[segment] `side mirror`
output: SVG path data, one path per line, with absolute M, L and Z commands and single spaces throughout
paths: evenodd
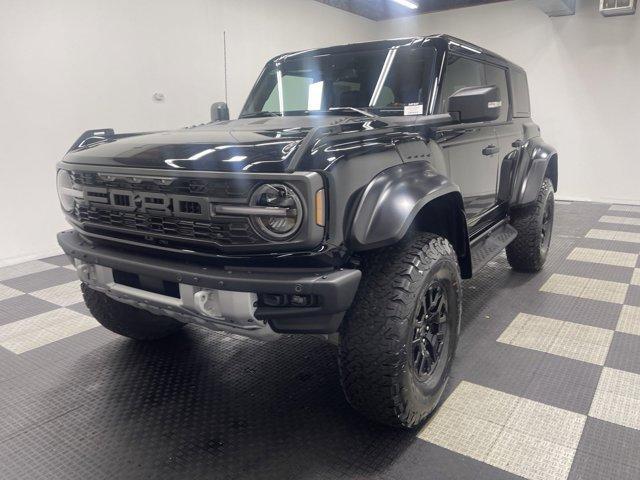
M 227 104 L 224 102 L 216 102 L 211 105 L 210 113 L 211 117 L 211 121 L 214 122 L 224 120 L 229 120 L 229 110 Z
M 499 118 L 502 104 L 498 87 L 494 86 L 483 86 L 481 87 L 466 87 L 459 90 L 449 97 L 448 102 L 448 112 L 454 119 L 462 123 L 467 123 L 488 121 L 492 121 Z

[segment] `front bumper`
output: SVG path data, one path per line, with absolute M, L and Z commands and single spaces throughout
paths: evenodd
M 298 269 L 290 270 L 271 268 L 212 267 L 190 262 L 135 253 L 110 246 L 94 244 L 83 238 L 74 230 L 58 233 L 58 242 L 66 254 L 77 260 L 76 264 L 95 265 L 109 269 L 150 277 L 179 284 L 181 291 L 196 292 L 203 289 L 214 290 L 223 294 L 235 292 L 248 292 L 256 294 L 315 295 L 319 300 L 316 307 L 257 307 L 253 313 L 257 323 L 250 326 L 232 321 L 221 321 L 200 315 L 187 304 L 176 305 L 176 299 L 140 290 L 136 292 L 129 287 L 112 290 L 113 282 L 98 282 L 89 286 L 105 292 L 117 300 L 154 311 L 160 308 L 161 312 L 184 321 L 191 321 L 242 334 L 257 336 L 256 325 L 277 333 L 313 333 L 328 334 L 336 332 L 346 311 L 352 304 L 361 276 L 361 271 L 347 269 L 324 271 Z

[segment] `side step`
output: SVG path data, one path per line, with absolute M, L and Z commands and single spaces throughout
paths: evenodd
M 510 243 L 516 238 L 517 232 L 510 224 L 506 222 L 499 224 L 490 231 L 485 233 L 477 239 L 471 244 L 472 270 L 474 273 L 483 267 L 492 259 L 496 256 Z

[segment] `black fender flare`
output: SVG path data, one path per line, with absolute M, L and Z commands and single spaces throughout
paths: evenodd
M 519 206 L 534 202 L 550 165 L 550 175 L 555 191 L 557 191 L 558 182 L 557 159 L 557 150 L 553 147 L 543 141 L 540 137 L 529 139 L 525 148 L 525 157 L 528 161 L 528 166 L 522 178 L 514 192 L 516 197 L 512 199 L 512 205 Z
M 458 204 L 462 209 L 462 198 L 459 187 L 434 169 L 429 162 L 420 161 L 400 164 L 387 169 L 376 176 L 366 187 L 357 206 L 349 236 L 349 244 L 355 251 L 375 249 L 398 242 L 404 237 L 420 210 L 430 202 L 438 198 L 450 194 L 460 198 Z M 463 230 L 466 232 L 466 221 Z

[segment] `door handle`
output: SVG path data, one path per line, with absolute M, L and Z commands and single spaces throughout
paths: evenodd
M 483 149 L 482 152 L 483 155 L 487 156 L 495 154 L 499 152 L 499 148 L 494 145 L 489 145 Z

